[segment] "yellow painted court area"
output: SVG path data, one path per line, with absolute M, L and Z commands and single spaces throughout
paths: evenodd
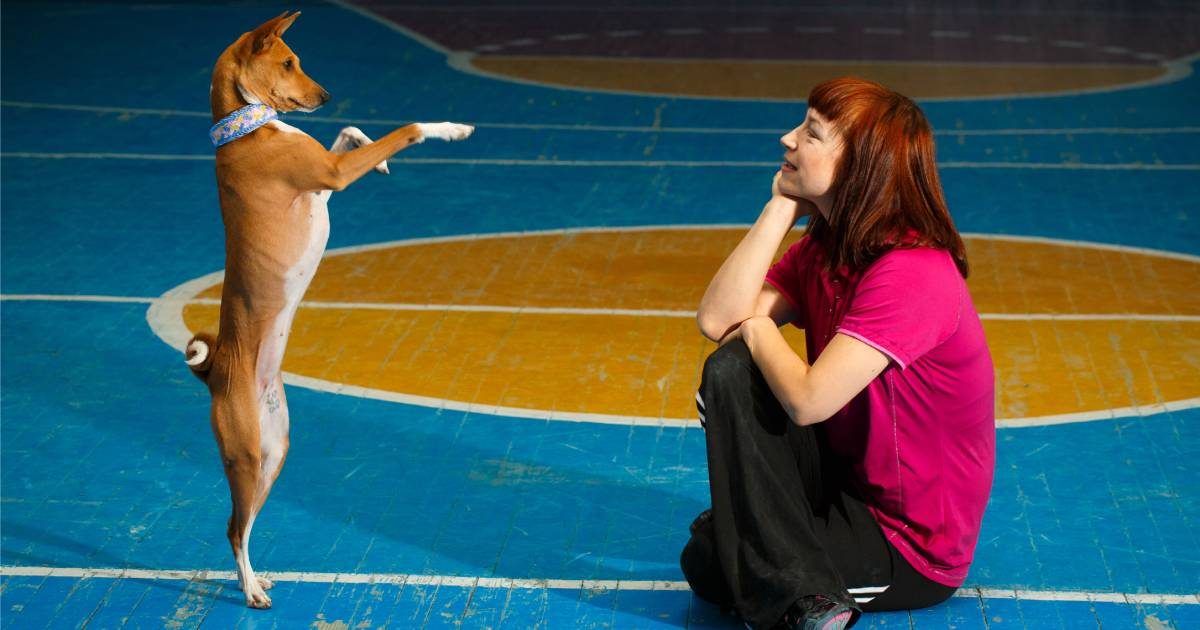
M 676 59 L 636 59 L 486 55 L 470 59 L 471 66 L 486 73 L 552 85 L 641 93 L 734 98 L 804 100 L 813 86 L 833 76 L 857 76 L 877 81 L 913 98 L 978 97 L 1007 94 L 1056 93 L 1118 86 L 1150 80 L 1165 75 L 1165 67 L 1128 64 L 1037 64 L 791 61 Z
M 710 277 L 745 229 L 650 229 L 515 235 L 393 245 L 327 255 L 295 320 L 284 368 L 291 373 L 334 383 L 457 402 L 555 412 L 684 419 L 695 417 L 693 398 L 703 360 L 714 345 L 701 338 L 691 316 Z M 1200 396 L 1200 385 L 1192 378 L 1200 364 L 1200 265 L 1191 259 L 1063 243 L 980 238 L 968 238 L 972 295 L 984 321 L 997 370 L 997 418 L 1008 419 L 1091 412 L 1159 404 Z M 191 330 L 215 330 L 217 306 L 190 303 L 183 314 Z M 788 326 L 786 336 L 803 352 L 803 333 Z M 219 284 L 196 297 L 219 298 Z

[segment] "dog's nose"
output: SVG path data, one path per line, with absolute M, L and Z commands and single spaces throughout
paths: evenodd
M 322 105 L 323 104 L 329 101 L 331 97 L 330 93 L 322 89 L 320 97 Z

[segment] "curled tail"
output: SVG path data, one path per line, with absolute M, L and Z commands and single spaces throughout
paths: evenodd
M 208 333 L 197 333 L 187 344 L 185 352 L 185 361 L 195 375 L 202 381 L 207 383 L 208 376 L 216 349 L 216 338 Z

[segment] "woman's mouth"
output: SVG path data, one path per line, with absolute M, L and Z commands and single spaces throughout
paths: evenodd
M 785 160 L 781 166 L 781 170 L 785 171 L 789 171 L 789 172 L 797 170 L 795 166 Z

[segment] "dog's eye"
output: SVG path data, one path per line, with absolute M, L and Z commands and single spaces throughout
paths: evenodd
M 283 62 L 284 69 L 289 71 L 292 70 L 293 66 L 293 58 L 289 58 Z

